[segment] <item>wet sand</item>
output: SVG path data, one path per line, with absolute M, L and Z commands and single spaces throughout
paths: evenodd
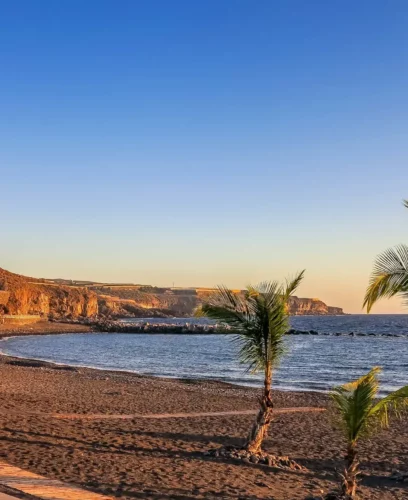
M 262 465 L 241 463 L 203 456 L 206 450 L 223 445 L 240 445 L 254 418 L 252 414 L 233 414 L 198 416 L 174 415 L 257 410 L 257 390 L 215 382 L 162 379 L 117 372 L 68 368 L 45 363 L 33 363 L 0 356 L 0 457 L 11 464 L 48 477 L 72 483 L 96 492 L 129 500 L 137 498 L 166 499 L 218 499 L 223 498 L 293 500 L 301 499 L 336 488 L 335 468 L 341 469 L 344 441 L 334 425 L 332 411 L 277 413 L 264 448 L 270 453 L 288 455 L 307 468 L 307 472 L 275 470 Z M 408 427 L 405 421 L 394 423 L 392 427 L 361 446 L 362 475 L 361 480 L 361 498 L 371 500 L 408 499 L 408 484 L 397 484 L 388 477 L 395 469 L 408 471 Z M 328 396 L 316 393 L 275 392 L 277 408 L 304 407 L 328 407 Z M 141 418 L 137 415 L 168 414 L 165 418 Z M 119 416 L 136 415 L 134 418 L 116 418 Z M 89 418 L 93 414 L 104 418 Z

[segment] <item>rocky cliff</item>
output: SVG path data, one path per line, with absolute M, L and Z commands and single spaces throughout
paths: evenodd
M 148 286 L 124 284 L 101 284 L 90 282 L 78 282 L 67 280 L 48 280 L 31 278 L 11 273 L 0 268 L 0 312 L 13 315 L 41 315 L 48 318 L 63 319 L 89 318 L 96 316 L 103 318 L 138 317 L 166 317 L 171 316 L 188 317 L 193 315 L 195 311 L 214 290 L 205 288 L 161 288 Z M 291 297 L 290 306 L 290 315 L 320 315 L 343 314 L 342 308 L 328 306 L 318 299 Z
M 290 298 L 289 305 L 289 310 L 291 315 L 339 315 L 344 314 L 342 308 L 329 306 L 319 299 L 315 298 L 299 298 L 294 296 Z
M 98 311 L 98 306 L 97 297 L 95 293 L 85 288 L 77 287 L 70 287 L 55 285 L 48 283 L 44 280 L 38 280 L 8 272 L 0 268 L 0 310 L 6 314 L 19 315 L 24 315 L 28 314 L 41 315 L 48 318 L 52 317 L 57 318 L 67 318 L 90 317 L 97 315 Z
M 162 315 L 182 316 L 187 317 L 193 315 L 196 310 L 214 290 L 201 288 L 193 289 L 179 289 L 161 288 L 132 285 L 93 285 L 92 290 L 99 296 L 100 311 L 103 315 L 114 318 L 125 316 L 148 317 Z M 329 306 L 319 299 L 291 297 L 289 305 L 290 315 L 331 315 L 344 314 L 341 308 Z
M 150 317 L 167 317 L 176 315 L 167 309 L 151 307 L 149 302 L 145 303 L 139 300 L 138 302 L 130 299 L 122 299 L 116 296 L 102 295 L 98 295 L 98 302 L 99 316 L 102 318 L 114 318 L 137 317 L 141 317 L 145 318 Z
M 128 285 L 114 286 L 116 285 L 95 285 L 90 288 L 99 296 L 100 312 L 112 317 L 119 317 L 118 309 L 121 309 L 123 316 L 151 317 L 152 316 L 191 316 L 199 304 L 201 303 L 199 294 L 193 289 L 175 290 L 167 288 L 162 288 L 146 286 Z

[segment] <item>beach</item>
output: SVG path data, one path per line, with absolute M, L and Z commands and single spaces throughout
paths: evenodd
M 337 485 L 334 468 L 341 470 L 344 451 L 344 440 L 334 425 L 331 410 L 313 413 L 312 408 L 328 408 L 328 397 L 322 393 L 304 392 L 274 392 L 276 409 L 303 407 L 309 411 L 277 413 L 264 448 L 270 453 L 288 456 L 305 467 L 307 471 L 277 470 L 266 466 L 207 457 L 205 451 L 224 445 L 239 445 L 251 425 L 254 414 L 197 415 L 201 413 L 238 412 L 257 409 L 258 390 L 213 381 L 181 380 L 148 377 L 127 373 L 67 367 L 0 356 L 0 448 L 1 458 L 13 465 L 52 478 L 75 484 L 89 490 L 125 499 L 143 498 L 162 499 L 216 499 L 223 498 L 295 500 L 333 490 Z M 398 421 L 373 440 L 361 443 L 361 498 L 372 500 L 403 499 L 408 493 L 406 484 L 397 483 L 388 478 L 394 470 L 408 471 L 406 447 L 408 428 L 405 422 Z
M 67 323 L 53 322 L 44 320 L 37 323 L 24 325 L 12 324 L 0 324 L 0 339 L 11 336 L 41 335 L 43 335 L 73 333 L 84 333 L 92 331 L 92 327 L 88 325 L 71 323 Z

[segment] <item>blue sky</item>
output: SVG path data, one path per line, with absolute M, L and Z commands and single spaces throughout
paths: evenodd
M 0 183 L 2 208 L 0 266 L 27 275 L 188 286 L 211 286 L 222 282 L 234 288 L 269 278 L 281 278 L 305 267 L 308 271 L 299 295 L 319 297 L 332 305 L 342 306 L 349 312 L 359 312 L 374 257 L 384 248 L 407 240 L 408 213 L 400 203 L 408 194 L 408 98 L 408 5 L 406 1 L 256 1 L 229 0 L 181 1 L 30 1 L 0 2 Z M 398 301 L 382 302 L 374 312 L 403 312 Z

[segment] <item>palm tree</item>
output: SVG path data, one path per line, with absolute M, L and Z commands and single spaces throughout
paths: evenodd
M 288 328 L 288 299 L 298 287 L 304 276 L 303 270 L 291 281 L 286 280 L 285 285 L 277 282 L 265 282 L 255 286 L 248 286 L 244 292 L 238 293 L 220 285 L 217 290 L 202 307 L 202 311 L 205 315 L 226 325 L 237 335 L 233 338 L 239 343 L 241 361 L 248 365 L 248 371 L 254 373 L 262 370 L 264 374 L 264 386 L 262 396 L 260 400 L 260 409 L 255 422 L 243 447 L 251 453 L 258 453 L 265 437 L 272 419 L 273 405 L 271 390 L 273 372 L 284 350 L 283 340 Z
M 378 256 L 374 264 L 374 268 L 371 275 L 369 285 L 366 292 L 363 307 L 367 307 L 367 312 L 369 312 L 377 301 L 382 298 L 390 298 L 397 295 L 401 295 L 408 300 L 408 246 L 403 244 L 387 250 Z M 408 200 L 404 200 L 404 206 L 408 208 Z
M 377 399 L 379 386 L 378 374 L 382 371 L 379 367 L 375 367 L 367 374 L 355 381 L 334 389 L 331 395 L 340 417 L 340 422 L 347 438 L 347 451 L 345 459 L 345 470 L 342 476 L 342 496 L 347 500 L 356 498 L 357 477 L 359 473 L 359 463 L 357 457 L 357 445 L 359 438 L 363 437 L 378 430 L 379 426 L 387 427 L 389 423 L 389 416 L 391 412 L 398 415 L 404 407 L 408 406 L 408 385 L 379 400 Z

